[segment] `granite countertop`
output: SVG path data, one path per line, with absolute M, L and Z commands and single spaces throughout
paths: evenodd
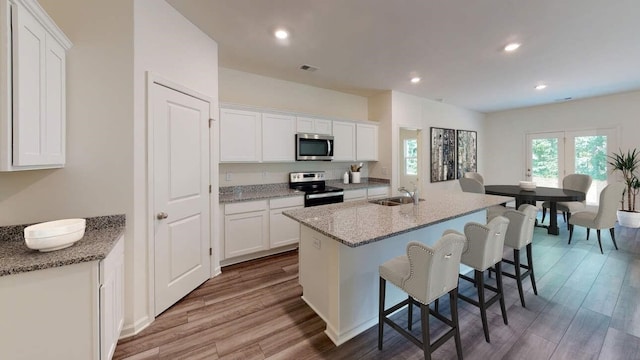
M 228 203 L 269 199 L 296 196 L 303 196 L 305 192 L 289 189 L 289 183 L 277 183 L 275 184 L 250 185 L 227 187 L 220 187 L 219 203 L 223 204 Z M 343 184 L 341 180 L 327 180 L 325 185 L 341 188 L 345 190 L 352 190 L 373 187 L 389 186 L 388 180 L 370 179 L 365 178 L 361 183 L 355 184 Z
M 0 276 L 3 276 L 20 273 L 104 259 L 112 249 L 119 237 L 124 233 L 125 225 L 125 215 L 114 215 L 86 218 L 86 230 L 83 238 L 70 247 L 64 249 L 48 252 L 41 252 L 27 248 L 25 243 L 23 229 L 31 224 L 0 227 Z
M 424 227 L 465 215 L 496 205 L 511 201 L 510 197 L 460 192 L 443 192 L 424 194 L 425 201 L 421 201 L 418 205 L 409 204 L 397 206 L 384 206 L 370 203 L 365 200 L 285 211 L 283 214 L 311 228 L 350 247 L 360 246 Z

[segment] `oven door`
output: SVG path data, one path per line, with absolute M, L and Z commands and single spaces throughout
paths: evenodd
M 306 195 L 304 205 L 305 207 L 309 207 L 329 204 L 336 203 L 340 203 L 344 201 L 344 192 L 341 191 L 339 192 L 315 193 Z
M 334 141 L 333 136 L 326 135 L 298 133 L 296 136 L 296 160 L 301 161 L 328 161 L 333 159 L 333 150 L 334 148 L 333 143 Z

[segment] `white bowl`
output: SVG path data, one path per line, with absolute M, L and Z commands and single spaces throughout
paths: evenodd
M 26 227 L 24 230 L 25 241 L 28 248 L 45 252 L 62 249 L 72 245 L 84 236 L 86 225 L 86 219 L 64 219 L 55 221 L 41 223 Z
M 529 181 L 520 181 L 519 183 L 519 187 L 524 190 L 533 190 L 537 187 L 536 186 L 535 182 Z

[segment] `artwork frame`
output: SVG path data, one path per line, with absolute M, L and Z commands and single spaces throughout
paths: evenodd
M 477 172 L 477 132 L 469 130 L 457 130 L 456 138 L 457 146 L 457 169 L 456 171 L 458 179 L 463 177 L 465 172 Z
M 456 176 L 456 130 L 452 129 L 435 127 L 430 127 L 431 145 L 431 183 L 435 182 L 455 180 Z

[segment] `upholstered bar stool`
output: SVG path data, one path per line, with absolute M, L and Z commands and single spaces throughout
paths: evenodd
M 406 249 L 407 255 L 400 256 L 387 261 L 379 267 L 380 280 L 379 301 L 378 346 L 382 351 L 384 323 L 387 324 L 414 343 L 423 349 L 425 359 L 431 359 L 431 353 L 453 336 L 454 337 L 458 359 L 462 359 L 462 350 L 458 323 L 457 304 L 457 297 L 458 277 L 461 254 L 466 242 L 464 236 L 457 234 L 449 234 L 442 237 L 431 247 L 419 242 L 412 241 L 408 243 Z M 408 294 L 407 299 L 387 309 L 385 307 L 386 281 L 390 282 Z M 448 293 L 451 304 L 451 320 L 429 308 L 429 303 Z M 434 341 L 430 342 L 429 329 L 429 314 L 448 325 L 451 329 Z M 410 333 L 412 321 L 413 304 L 419 304 L 421 312 L 422 341 Z M 408 306 L 408 331 L 391 320 L 388 315 L 404 307 Z
M 464 177 L 459 179 L 459 183 L 461 188 L 463 192 L 476 193 L 484 194 L 485 190 L 484 186 L 481 181 L 472 176 L 467 177 L 467 173 L 473 175 L 478 173 L 467 172 Z M 499 205 L 495 205 L 487 208 L 487 221 L 489 221 L 495 217 L 500 215 L 508 208 L 504 206 Z
M 475 306 L 479 307 L 486 341 L 490 341 L 486 309 L 495 302 L 499 300 L 504 324 L 508 324 L 506 309 L 503 292 L 501 265 L 505 237 L 509 223 L 509 221 L 505 216 L 497 216 L 485 225 L 473 222 L 467 223 L 464 229 L 464 234 L 467 240 L 467 246 L 461 257 L 461 263 L 474 269 L 474 279 L 460 273 L 459 277 L 472 283 L 477 287 L 478 301 L 463 295 L 459 293 L 459 298 Z M 484 283 L 484 274 L 492 266 L 496 272 L 496 288 Z M 495 293 L 491 298 L 485 300 L 485 289 Z M 446 230 L 445 234 L 461 234 L 453 230 Z
M 525 307 L 525 303 L 522 284 L 523 279 L 529 276 L 534 293 L 537 295 L 537 289 L 534 274 L 532 255 L 532 245 L 533 233 L 537 212 L 537 207 L 527 204 L 522 204 L 517 210 L 513 209 L 506 211 L 501 215 L 509 219 L 509 223 L 504 241 L 504 245 L 513 249 L 514 261 L 503 258 L 502 261 L 515 266 L 514 274 L 509 273 L 502 271 L 503 275 L 516 280 L 520 299 L 522 307 Z M 520 263 L 520 249 L 526 248 L 527 265 Z

